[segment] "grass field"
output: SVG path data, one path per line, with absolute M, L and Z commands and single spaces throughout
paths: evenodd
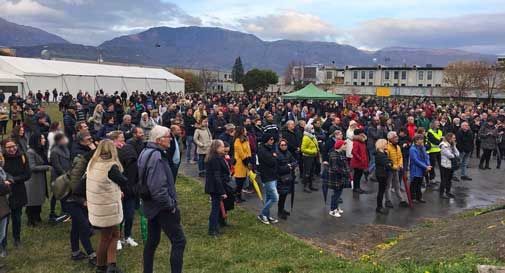
M 225 229 L 223 235 L 217 239 L 207 236 L 207 226 L 210 204 L 201 184 L 191 179 L 180 177 L 177 184 L 182 220 L 188 242 L 185 254 L 184 272 L 199 273 L 245 272 L 249 273 L 328 272 L 358 273 L 403 273 L 407 272 L 420 273 L 462 273 L 475 272 L 475 265 L 481 263 L 492 264 L 496 262 L 474 256 L 470 253 L 449 261 L 431 261 L 423 263 L 416 263 L 408 260 L 400 259 L 381 264 L 379 252 L 395 246 L 395 239 L 378 246 L 377 250 L 351 261 L 341 259 L 329 252 L 312 246 L 272 226 L 265 226 L 257 221 L 254 214 L 241 208 L 237 208 L 230 213 L 230 222 L 232 226 Z M 17 249 L 12 248 L 11 234 L 9 232 L 9 255 L 5 260 L 10 272 L 17 273 L 49 273 L 94 272 L 85 262 L 74 262 L 70 260 L 70 252 L 69 239 L 70 223 L 65 223 L 54 226 L 45 223 L 35 228 L 30 228 L 25 225 L 26 218 L 23 214 L 22 247 Z M 118 266 L 126 272 L 142 272 L 142 243 L 139 247 L 123 249 L 118 256 Z M 155 260 L 155 272 L 169 272 L 169 241 L 163 235 Z M 57 110 L 50 106 L 49 112 L 54 120 L 62 119 Z M 140 233 L 137 216 L 134 228 L 134 238 L 140 241 Z M 43 213 L 43 218 L 48 219 L 47 201 Z M 98 236 L 93 236 L 93 244 L 96 248 Z

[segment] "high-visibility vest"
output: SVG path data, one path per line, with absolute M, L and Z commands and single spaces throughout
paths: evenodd
M 430 128 L 428 131 L 428 134 L 432 134 L 437 140 L 441 141 L 443 136 L 443 134 L 442 130 L 438 129 L 435 132 L 434 130 Z M 428 137 L 428 142 L 430 145 L 430 149 L 426 152 L 429 153 L 441 152 L 441 148 L 437 145 L 433 143 L 429 142 L 429 138 Z

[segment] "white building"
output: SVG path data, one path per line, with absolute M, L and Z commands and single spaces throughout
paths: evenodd
M 11 57 L 0 56 L 0 73 L 3 75 L 0 79 L 0 88 L 10 86 L 8 90 L 12 90 L 15 81 L 17 91 L 26 94 L 31 90 L 33 92 L 57 89 L 62 92 L 69 92 L 75 95 L 81 90 L 93 93 L 101 89 L 107 93 L 127 91 L 126 92 L 155 90 L 161 92 L 184 92 L 184 80 L 161 68 L 151 68 L 135 66 L 127 66 L 77 62 L 61 61 Z M 1 79 L 10 77 L 10 82 L 5 79 Z
M 406 87 L 440 87 L 444 86 L 444 78 L 443 67 L 433 67 L 429 66 L 423 67 L 419 67 L 415 66 L 411 67 L 385 67 L 381 66 L 371 67 L 351 67 L 347 66 L 345 70 L 344 74 L 344 85 L 363 86 L 383 86 Z

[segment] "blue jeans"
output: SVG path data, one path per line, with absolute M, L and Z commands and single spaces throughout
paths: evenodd
M 193 136 L 186 136 L 186 146 L 187 146 L 185 154 L 186 154 L 186 161 L 188 162 L 192 159 L 195 161 L 197 161 L 196 148 L 196 146 L 193 140 Z
M 331 197 L 331 206 L 330 208 L 332 211 L 338 208 L 338 201 L 342 195 L 343 189 L 339 188 L 341 189 L 333 189 L 333 193 Z
M 72 219 L 72 223 L 70 235 L 71 250 L 74 252 L 79 251 L 79 241 L 80 241 L 88 255 L 94 253 L 90 239 L 91 231 L 90 225 L 88 219 L 88 215 L 87 211 L 85 207 L 75 202 L 67 202 L 66 206 L 65 206 Z
M 209 233 L 216 232 L 220 231 L 219 230 L 219 223 L 220 203 L 221 199 L 220 195 L 215 194 L 211 194 L 211 210 L 209 218 L 209 230 L 208 228 Z
M 270 217 L 270 209 L 272 205 L 278 201 L 279 197 L 276 186 L 277 182 L 276 180 L 272 181 L 263 183 L 263 187 L 265 191 L 265 203 L 263 208 L 261 211 L 261 215 L 268 217 Z
M 375 170 L 375 149 L 370 149 L 369 151 L 368 149 L 369 159 L 369 165 L 368 172 L 371 173 Z
M 467 170 L 468 162 L 470 157 L 470 153 L 462 152 L 460 152 L 461 164 L 461 176 L 467 176 Z
M 198 157 L 198 168 L 199 174 L 201 174 L 205 173 L 205 161 L 204 163 L 205 157 L 207 155 L 203 154 L 199 154 Z
M 136 198 L 132 197 L 128 197 L 123 199 L 122 204 L 123 202 L 123 208 L 124 220 L 123 224 L 124 228 L 124 238 L 126 239 L 130 237 L 131 237 L 132 231 L 131 233 L 134 219 L 136 203 L 137 202 Z
M 7 232 L 8 217 L 4 217 L 1 221 L 0 219 L 0 242 L 2 241 L 6 238 Z

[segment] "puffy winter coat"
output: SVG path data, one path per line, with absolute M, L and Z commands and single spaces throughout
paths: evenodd
M 356 138 L 353 142 L 352 149 L 351 168 L 364 170 L 368 168 L 368 161 L 367 148 L 366 144 L 363 140 L 362 138 Z
M 234 177 L 239 178 L 246 178 L 248 169 L 247 164 L 253 162 L 247 162 L 252 160 L 251 159 L 251 155 L 252 157 L 250 146 L 248 141 L 247 138 L 243 142 L 241 139 L 237 138 L 234 143 L 234 156 L 235 160 L 234 173 Z
M 444 141 L 440 143 L 441 153 L 441 166 L 449 169 L 453 166 L 452 165 L 451 159 L 461 156 L 456 146 L 454 145 L 450 145 L 448 142 Z
M 410 168 L 410 176 L 411 182 L 414 177 L 424 177 L 427 168 L 430 164 L 429 159 L 429 155 L 428 155 L 424 146 L 412 145 L 409 151 Z
M 99 159 L 91 168 L 88 164 L 86 186 L 86 192 L 88 212 L 89 222 L 96 227 L 109 227 L 120 224 L 123 219 L 123 213 L 121 197 L 121 191 L 119 185 L 115 183 L 109 178 L 108 174 L 112 167 L 117 163 L 111 160 L 107 160 Z

